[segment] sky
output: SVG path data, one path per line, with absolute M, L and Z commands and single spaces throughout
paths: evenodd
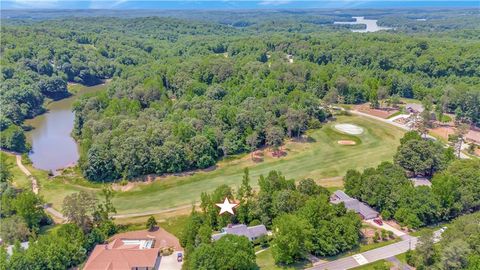
M 423 1 L 415 0 L 400 1 L 388 0 L 338 0 L 334 1 L 330 0 L 269 0 L 221 0 L 217 1 L 209 0 L 125 0 L 82 0 L 78 1 L 74 0 L 0 0 L 1 9 L 260 9 L 297 8 L 301 9 L 310 8 L 390 8 L 413 7 L 476 7 L 480 8 L 480 0 L 468 0 L 464 1 L 450 0 L 440 0 L 442 1 L 430 0 Z

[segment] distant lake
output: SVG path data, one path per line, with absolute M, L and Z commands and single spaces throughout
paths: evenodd
M 349 25 L 355 25 L 362 24 L 366 25 L 366 29 L 353 29 L 350 31 L 354 32 L 358 32 L 362 33 L 369 32 L 375 32 L 383 30 L 390 30 L 394 28 L 386 27 L 381 27 L 376 24 L 378 20 L 366 19 L 363 17 L 351 17 L 357 20 L 354 22 L 334 22 L 334 24 Z
M 105 84 L 89 87 L 82 87 L 76 94 L 64 99 L 50 103 L 47 107 L 47 112 L 32 119 L 25 121 L 25 124 L 32 126 L 32 130 L 26 133 L 27 138 L 32 147 L 32 149 L 29 155 L 34 167 L 42 170 L 55 171 L 66 167 L 75 165 L 79 158 L 79 154 L 78 147 L 75 141 L 71 136 L 74 124 L 74 113 L 72 110 L 73 103 L 83 94 L 96 92 L 105 88 Z

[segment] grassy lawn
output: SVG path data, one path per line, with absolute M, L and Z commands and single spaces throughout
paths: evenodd
M 313 266 L 307 261 L 301 262 L 286 266 L 282 266 L 276 265 L 273 258 L 271 249 L 270 248 L 258 254 L 257 253 L 256 260 L 257 264 L 260 270 L 288 270 L 303 269 Z
M 392 264 L 391 263 L 384 260 L 380 260 L 382 261 L 378 261 L 368 264 L 354 268 L 351 269 L 354 270 L 375 270 L 376 268 L 379 269 L 389 269 Z M 380 267 L 385 267 L 383 268 L 378 268 Z M 386 267 L 388 268 L 385 268 Z
M 395 243 L 401 241 L 400 237 L 386 241 L 384 241 L 376 243 L 367 244 L 361 243 L 359 247 L 353 249 L 335 256 L 325 257 L 319 257 L 320 259 L 328 261 L 332 261 L 340 259 L 346 257 L 351 256 L 358 253 L 362 253 L 370 250 L 378 248 Z
M 305 143 L 288 141 L 283 148 L 288 151 L 288 155 L 282 158 L 273 158 L 267 153 L 263 162 L 259 163 L 254 163 L 248 154 L 226 161 L 220 161 L 214 171 L 201 171 L 189 176 L 169 176 L 163 177 L 151 184 L 141 184 L 129 191 L 117 193 L 113 201 L 119 214 L 135 213 L 156 210 L 161 210 L 184 205 L 188 205 L 199 201 L 200 194 L 205 191 L 210 192 L 220 185 L 225 184 L 235 187 L 240 184 L 244 168 L 249 167 L 252 185 L 256 187 L 258 178 L 262 174 L 266 175 L 270 170 L 280 170 L 286 177 L 298 180 L 309 177 L 326 186 L 342 186 L 341 176 L 349 169 L 360 169 L 378 165 L 381 161 L 391 160 L 399 141 L 404 131 L 391 125 L 360 116 L 339 116 L 336 121 L 327 124 L 320 129 L 309 131 L 307 135 L 311 138 L 312 142 Z M 60 209 L 63 198 L 68 194 L 82 190 L 90 190 L 97 191 L 101 189 L 101 184 L 92 184 L 82 179 L 72 172 L 71 176 L 56 177 L 55 180 L 48 180 L 45 172 L 34 172 L 41 184 L 40 192 L 47 202 L 51 202 L 55 208 Z M 351 123 L 359 125 L 366 130 L 363 134 L 356 136 L 348 135 L 337 132 L 332 126 L 338 123 Z M 358 144 L 353 146 L 338 145 L 337 140 L 355 140 Z
M 5 161 L 6 163 L 11 165 L 11 169 L 10 171 L 12 175 L 12 183 L 15 187 L 25 189 L 30 189 L 31 187 L 31 182 L 28 178 L 20 169 L 16 164 L 16 159 L 15 155 L 9 153 L 1 152 L 0 153 L 0 159 Z
M 407 264 L 406 257 L 406 253 L 401 253 L 403 254 L 398 254 L 400 255 L 395 256 L 398 260 L 404 264 Z

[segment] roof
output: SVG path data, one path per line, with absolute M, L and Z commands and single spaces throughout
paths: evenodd
M 112 241 L 116 239 L 145 239 L 143 240 L 151 239 L 155 239 L 153 247 L 158 248 L 173 247 L 177 251 L 181 251 L 184 249 L 180 245 L 179 240 L 173 235 L 162 228 L 156 228 L 154 231 L 142 230 L 133 231 L 121 233 L 115 235 L 110 238 L 109 241 Z
M 161 228 L 157 228 L 153 231 L 143 230 L 120 233 L 111 237 L 108 244 L 97 245 L 90 255 L 83 269 L 88 270 L 130 270 L 135 267 L 152 268 L 159 262 L 159 253 L 162 248 L 172 247 L 177 251 L 183 250 L 180 245 L 178 239 L 173 235 Z
M 420 186 L 431 186 L 431 182 L 426 178 L 421 177 L 417 177 L 415 178 L 410 178 L 410 179 L 415 187 Z
M 250 239 L 256 238 L 261 236 L 267 234 L 267 232 L 266 228 L 263 224 L 261 225 L 254 226 L 248 227 L 244 224 L 237 224 L 239 225 L 235 225 L 228 227 L 223 228 L 221 233 L 211 235 L 213 240 L 217 240 L 219 239 L 223 236 L 227 234 L 231 234 L 241 236 L 245 236 Z
M 415 110 L 413 111 L 422 112 L 424 111 L 423 105 L 422 104 L 408 103 L 410 104 L 406 104 L 405 108 Z
M 92 252 L 83 269 L 86 270 L 130 270 L 134 267 L 148 267 L 153 268 L 156 263 L 160 249 L 161 248 L 142 249 L 130 248 L 119 249 L 115 248 L 111 249 L 108 244 L 104 245 L 97 245 Z
M 338 190 L 334 192 L 334 193 L 331 200 L 331 203 L 338 204 L 343 202 L 346 208 L 355 212 L 362 215 L 365 219 L 369 219 L 377 217 L 379 213 L 372 208 L 366 204 L 354 198 L 352 198 L 342 191 Z
M 351 199 L 351 197 L 346 194 L 346 193 L 341 190 L 338 190 L 334 192 L 334 194 L 338 199 L 343 200 Z

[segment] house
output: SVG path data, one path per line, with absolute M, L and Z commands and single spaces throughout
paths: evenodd
M 407 112 L 415 114 L 423 112 L 424 110 L 423 106 L 420 104 L 410 103 L 405 105 L 405 108 Z
M 330 199 L 330 202 L 334 204 L 344 203 L 344 204 L 346 208 L 355 212 L 360 215 L 363 219 L 371 219 L 375 218 L 379 216 L 379 213 L 372 208 L 366 204 L 354 198 L 352 198 L 342 191 L 338 190 L 333 193 L 333 194 Z
M 230 225 L 224 228 L 222 228 L 221 232 L 217 234 L 213 234 L 212 237 L 213 240 L 217 240 L 224 236 L 228 234 L 231 234 L 241 236 L 245 236 L 251 241 L 252 241 L 262 236 L 267 234 L 267 231 L 265 226 L 264 225 L 260 225 L 248 227 L 244 224 L 239 224 L 237 225 Z
M 182 250 L 177 238 L 161 228 L 152 231 L 144 230 L 128 232 L 117 234 L 110 238 L 108 244 L 96 245 L 89 257 L 83 269 L 88 270 L 155 270 L 159 268 L 160 260 L 160 251 L 164 248 L 172 248 L 177 251 Z

